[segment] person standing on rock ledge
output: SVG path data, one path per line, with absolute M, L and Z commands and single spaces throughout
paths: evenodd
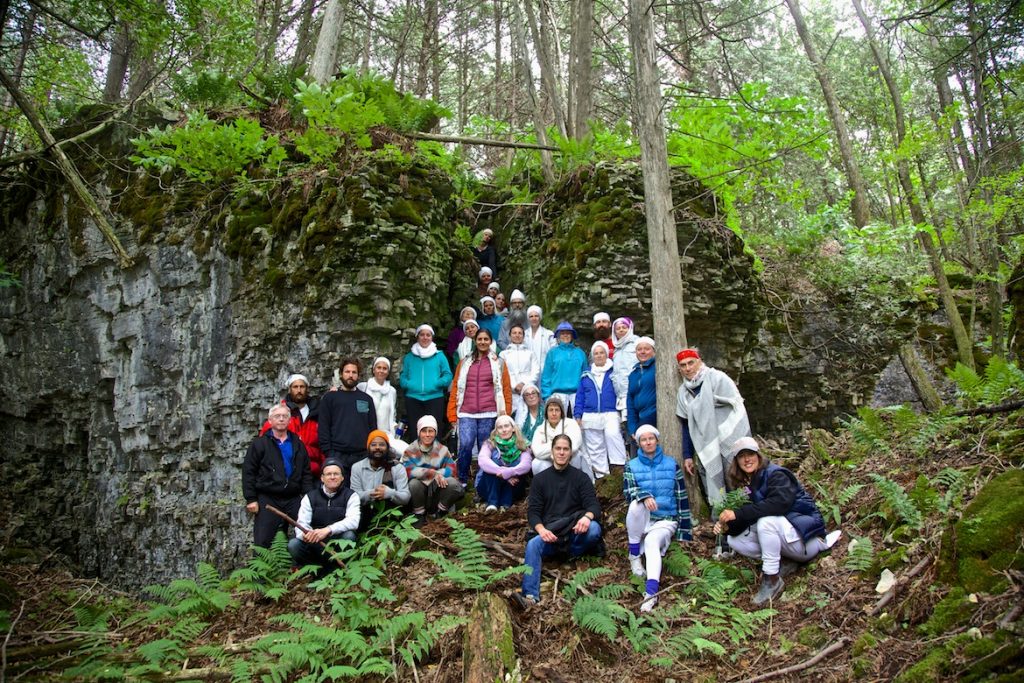
M 320 406 L 319 441 L 326 458 L 332 458 L 341 462 L 346 482 L 351 480 L 351 465 L 367 456 L 366 443 L 370 433 L 378 428 L 374 400 L 366 393 L 357 389 L 363 365 L 358 359 L 349 357 L 342 360 L 340 367 L 341 387 L 336 391 L 329 392 L 321 399 Z
M 278 530 L 287 531 L 287 522 L 265 508 L 269 504 L 279 509 L 294 519 L 298 514 L 302 495 L 314 487 L 307 450 L 297 434 L 288 430 L 292 412 L 286 405 L 278 404 L 270 408 L 268 415 L 271 429 L 254 440 L 248 449 L 242 467 L 242 486 L 247 512 L 254 515 L 254 545 L 269 548 Z
M 740 437 L 750 436 L 750 428 L 742 397 L 735 383 L 725 373 L 704 364 L 697 349 L 690 348 L 679 351 L 676 357 L 679 371 L 683 379 L 677 395 L 677 415 L 682 422 L 684 466 L 689 475 L 699 472 L 703 490 L 713 506 L 724 498 L 726 491 L 725 475 L 734 458 L 734 445 Z
M 304 375 L 295 373 L 289 376 L 285 383 L 285 387 L 288 392 L 287 397 L 280 402 L 291 410 L 291 418 L 288 424 L 288 430 L 297 434 L 305 447 L 309 456 L 312 475 L 314 479 L 319 478 L 324 456 L 319 446 L 318 429 L 318 419 L 319 409 L 318 400 L 309 396 L 309 381 Z M 269 420 L 264 423 L 260 435 L 271 429 L 271 424 Z

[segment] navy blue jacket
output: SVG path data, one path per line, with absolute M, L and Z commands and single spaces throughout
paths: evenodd
M 640 426 L 646 424 L 657 427 L 657 395 L 655 358 L 653 357 L 644 362 L 637 362 L 628 378 L 627 401 L 627 428 L 631 437 Z
M 752 501 L 736 511 L 736 520 L 729 522 L 728 533 L 732 536 L 738 535 L 757 522 L 762 517 L 785 516 L 797 530 L 804 541 L 814 537 L 823 537 L 825 533 L 824 520 L 814 501 L 799 482 L 794 474 L 787 469 L 770 462 L 766 468 L 755 472 L 750 487 Z

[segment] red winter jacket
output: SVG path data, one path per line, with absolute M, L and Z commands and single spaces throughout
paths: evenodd
M 310 467 L 314 481 L 319 480 L 322 467 L 325 457 L 319 446 L 318 433 L 318 414 L 319 400 L 311 397 L 307 402 L 309 409 L 308 417 L 303 421 L 299 407 L 288 399 L 282 399 L 281 403 L 291 409 L 291 418 L 288 424 L 288 430 L 296 434 L 305 446 L 309 455 Z M 271 426 L 268 419 L 263 425 L 260 431 L 261 435 L 267 432 Z

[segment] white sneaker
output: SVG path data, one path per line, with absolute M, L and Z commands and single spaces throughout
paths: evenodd
M 498 508 L 494 505 L 489 505 L 484 509 L 485 514 L 492 514 L 497 512 Z
M 655 595 L 648 595 L 646 600 L 641 604 L 640 611 L 643 613 L 647 613 L 652 611 L 658 602 L 658 597 Z
M 640 556 L 634 556 L 630 555 L 629 560 L 632 573 L 636 576 L 640 577 L 644 577 L 646 573 L 645 565 Z
M 831 548 L 841 538 L 842 534 L 842 530 L 836 530 L 826 535 L 825 539 L 827 548 Z

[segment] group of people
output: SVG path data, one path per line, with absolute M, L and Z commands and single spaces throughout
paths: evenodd
M 652 337 L 635 335 L 631 319 L 595 313 L 589 355 L 577 346 L 578 332 L 565 320 L 550 331 L 541 324 L 542 309 L 528 305 L 522 291 L 512 291 L 507 310 L 500 311 L 490 266 L 480 268 L 481 308 L 466 306 L 443 354 L 436 346 L 431 325 L 420 325 L 399 374 L 406 419 L 400 422 L 398 392 L 390 383 L 391 361 L 377 357 L 365 382 L 358 358 L 341 361 L 336 386 L 317 400 L 309 395 L 309 380 L 299 373 L 286 379 L 287 396 L 270 410 L 260 436 L 249 446 L 243 465 L 243 490 L 248 511 L 254 514 L 254 543 L 268 547 L 277 531 L 294 522 L 295 536 L 288 545 L 297 564 L 330 564 L 323 545 L 334 538 L 354 540 L 382 507 L 397 507 L 416 517 L 415 524 L 451 513 L 466 495 L 477 459 L 473 488 L 485 513 L 502 512 L 527 495 L 528 540 L 524 562 L 531 568 L 515 598 L 524 608 L 539 601 L 542 558 L 561 553 L 573 556 L 603 551 L 601 512 L 594 481 L 622 467 L 630 570 L 647 581 L 642 611 L 653 610 L 659 598 L 662 559 L 674 538 L 684 543 L 692 537 L 684 473 L 695 476 L 713 505 L 731 488 L 746 487 L 751 501 L 738 510 L 725 510 L 716 522 L 715 532 L 727 535 L 735 552 L 761 559 L 764 579 L 754 603 L 760 604 L 777 596 L 792 562 L 806 562 L 835 543 L 838 531 L 826 536 L 824 522 L 812 499 L 788 470 L 767 461 L 752 438 L 741 394 L 727 374 L 704 364 L 697 349 L 682 349 L 675 357 L 681 378 L 676 413 L 683 430 L 682 466 L 661 448 L 657 421 L 656 348 Z M 444 438 L 448 424 L 457 436 L 454 458 Z

